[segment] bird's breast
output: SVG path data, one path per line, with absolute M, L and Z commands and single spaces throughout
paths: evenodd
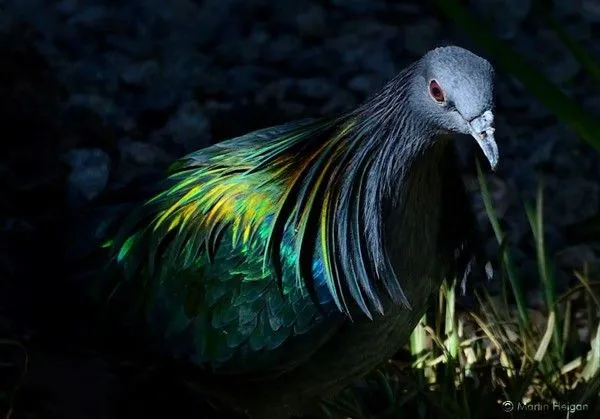
M 348 377 L 355 377 L 384 361 L 408 341 L 410 334 L 425 311 L 430 297 L 440 286 L 442 279 L 436 267 L 444 259 L 439 253 L 438 239 L 440 230 L 441 210 L 441 179 L 437 161 L 425 159 L 416 163 L 407 178 L 400 182 L 401 194 L 395 205 L 384 220 L 386 231 L 386 250 L 401 286 L 413 309 L 394 303 L 383 295 L 384 314 L 375 316 L 373 320 L 365 318 L 356 319 L 338 332 L 336 344 L 340 347 L 351 347 L 353 355 L 335 363 Z
M 440 259 L 438 242 L 441 217 L 441 179 L 437 164 L 426 162 L 416 162 L 412 171 L 400 187 L 400 198 L 387 216 L 384 224 L 387 232 L 386 237 L 387 251 L 402 287 L 405 289 L 414 283 L 418 284 L 426 278 L 434 274 L 436 263 Z

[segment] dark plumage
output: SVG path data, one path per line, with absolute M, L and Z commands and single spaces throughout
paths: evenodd
M 391 356 L 406 341 L 444 277 L 463 279 L 477 253 L 475 222 L 455 162 L 451 141 L 452 134 L 471 134 L 494 168 L 499 156 L 493 134 L 493 69 L 487 61 L 457 46 L 434 49 L 399 74 L 359 108 L 336 117 L 302 121 L 257 131 L 193 153 L 176 162 L 156 195 L 129 216 L 112 243 L 116 266 L 124 268 L 125 278 L 113 291 L 122 301 L 141 303 L 145 326 L 172 355 L 197 364 L 206 390 L 262 417 L 282 418 L 290 413 L 306 409 L 318 397 L 332 395 Z

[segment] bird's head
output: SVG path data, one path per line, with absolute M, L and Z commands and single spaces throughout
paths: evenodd
M 494 72 L 490 62 L 460 47 L 450 46 L 435 49 L 426 54 L 418 63 L 411 87 L 411 93 L 419 112 L 427 125 L 439 134 L 468 134 L 474 137 L 488 160 L 492 169 L 496 167 L 499 157 L 497 145 L 494 138 L 493 111 Z

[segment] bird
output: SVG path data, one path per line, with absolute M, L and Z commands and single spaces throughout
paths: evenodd
M 458 45 L 434 48 L 402 70 L 356 108 L 332 116 L 304 119 L 251 132 L 192 152 L 174 162 L 155 186 L 156 193 L 130 210 L 102 246 L 110 251 L 109 266 L 121 275 L 107 287 L 108 300 L 124 301 L 144 329 L 170 357 L 190 364 L 208 392 L 257 419 L 280 419 L 302 413 L 324 398 L 333 397 L 356 380 L 378 367 L 403 346 L 444 280 L 455 278 L 462 286 L 482 258 L 477 226 L 457 165 L 453 142 L 464 136 L 474 139 L 493 171 L 500 157 L 494 133 L 494 70 L 489 61 Z

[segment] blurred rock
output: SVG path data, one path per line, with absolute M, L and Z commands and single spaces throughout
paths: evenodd
M 210 144 L 210 122 L 204 114 L 197 101 L 189 101 L 180 106 L 173 117 L 168 121 L 161 133 L 167 136 L 176 143 L 182 145 L 186 151 L 192 151 L 206 146 Z
M 556 15 L 560 18 L 565 18 L 575 16 L 581 12 L 581 2 L 577 1 L 571 1 L 553 0 L 553 8 Z
M 307 98 L 323 100 L 330 97 L 335 92 L 336 88 L 330 81 L 325 78 L 312 78 L 308 79 L 302 79 L 295 81 L 300 95 Z
M 561 83 L 572 79 L 578 74 L 581 69 L 581 65 L 565 45 L 560 42 L 555 33 L 549 30 L 543 30 L 538 33 L 538 42 L 544 47 L 541 49 L 544 53 L 538 57 L 543 58 L 543 62 L 540 62 L 540 68 L 556 83 Z
M 306 10 L 299 13 L 296 18 L 298 30 L 302 35 L 313 37 L 321 37 L 326 33 L 327 29 L 326 13 L 322 6 L 318 4 L 314 4 Z
M 359 75 L 350 79 L 348 83 L 348 87 L 352 90 L 365 96 L 374 91 L 377 84 L 375 80 L 375 76 Z
M 572 272 L 574 271 L 583 272 L 586 265 L 589 270 L 589 273 L 593 274 L 597 273 L 600 263 L 599 255 L 593 250 L 591 246 L 585 245 L 576 245 L 564 249 L 556 254 L 556 264 L 561 268 Z
M 121 74 L 121 79 L 128 84 L 133 85 L 146 85 L 152 82 L 154 78 L 160 73 L 160 67 L 157 61 L 153 60 L 149 60 L 141 63 L 132 64 L 125 68 Z
M 81 6 L 80 1 L 78 0 L 62 0 L 57 3 L 56 8 L 57 12 L 66 15 L 70 15 L 76 13 L 76 12 Z
M 118 142 L 119 151 L 120 151 L 122 159 L 127 160 L 140 165 L 152 166 L 159 162 L 166 162 L 169 160 L 169 156 L 162 149 L 155 145 L 138 141 L 133 141 L 127 138 L 124 138 Z
M 364 1 L 362 0 L 330 0 L 333 5 L 341 9 L 347 10 L 357 14 L 366 14 L 384 10 L 385 8 L 385 2 L 381 0 Z
M 94 26 L 102 23 L 108 16 L 108 12 L 107 8 L 103 5 L 99 5 L 91 6 L 89 5 L 86 7 L 77 8 L 73 10 L 74 14 L 67 22 L 70 26 L 71 25 Z
M 538 148 L 531 149 L 531 153 L 529 159 L 530 163 L 534 165 L 542 164 L 551 162 L 554 152 L 555 148 L 557 144 L 560 140 L 558 134 L 555 129 L 552 128 L 548 129 L 542 129 L 538 134 L 541 138 L 545 138 Z
M 516 201 L 515 191 L 510 187 L 508 183 L 494 175 L 487 175 L 486 179 L 490 193 L 493 207 L 498 218 L 503 218 L 509 209 Z M 475 205 L 475 210 L 480 223 L 485 224 L 488 218 L 479 190 L 479 181 L 475 176 L 465 175 L 463 179 L 467 189 L 473 197 Z
M 261 78 L 266 76 L 267 72 L 262 68 L 254 66 L 237 66 L 230 69 L 227 73 L 227 88 L 231 90 L 236 96 L 249 96 L 254 94 L 261 89 Z
M 409 24 L 408 24 L 403 27 L 404 35 L 404 48 L 415 56 L 419 56 L 425 53 L 430 49 L 436 47 L 436 40 L 439 34 L 440 25 L 436 19 L 422 19 Z
M 10 30 L 13 24 L 13 18 L 7 13 L 3 10 L 0 10 L 0 34 L 4 34 L 5 35 L 10 32 Z
M 272 101 L 279 102 L 283 101 L 287 97 L 294 86 L 294 80 L 290 78 L 281 78 L 268 83 L 261 89 L 257 92 L 255 99 L 257 104 L 262 105 Z
M 542 291 L 538 289 L 534 289 L 536 290 L 531 290 L 526 293 L 525 297 L 528 307 L 535 310 L 543 310 L 546 308 L 546 304 L 545 297 Z
M 492 21 L 499 36 L 505 39 L 513 39 L 519 31 L 522 23 L 529 13 L 531 8 L 531 0 L 470 0 L 471 6 L 488 19 Z M 497 13 L 500 9 L 503 13 Z
M 71 203 L 75 205 L 83 204 L 82 197 L 85 201 L 89 201 L 95 198 L 103 191 L 107 184 L 109 176 L 110 166 L 110 158 L 107 153 L 97 148 L 92 149 L 76 149 L 70 150 L 63 156 L 65 161 L 70 167 L 71 170 L 68 177 L 68 189 Z
M 67 104 L 68 107 L 77 107 L 86 108 L 92 110 L 101 117 L 108 118 L 117 113 L 117 109 L 116 105 L 112 99 L 94 94 L 82 94 L 76 93 L 69 98 Z
M 596 181 L 577 177 L 572 178 L 556 179 L 555 189 L 561 191 L 559 194 L 546 193 L 547 200 L 552 209 L 552 215 L 557 219 L 549 218 L 561 225 L 565 225 L 582 220 L 595 214 L 600 210 L 600 186 Z
M 339 70 L 346 73 L 354 73 L 360 71 L 367 71 L 375 73 L 386 79 L 392 76 L 396 69 L 392 57 L 389 44 L 394 40 L 398 39 L 399 35 L 399 28 L 390 25 L 386 25 L 373 21 L 359 22 L 361 21 L 350 21 L 345 24 L 345 30 L 338 36 L 334 39 L 330 41 L 330 46 L 342 52 L 341 57 L 344 66 Z
M 324 104 L 320 110 L 321 115 L 334 114 L 338 112 L 346 111 L 357 105 L 358 102 L 356 97 L 349 92 L 345 90 L 339 90 Z
M 269 65 L 285 62 L 290 60 L 291 55 L 301 49 L 301 40 L 294 34 L 289 35 L 283 35 L 271 40 L 264 48 L 264 60 Z
M 582 15 L 584 19 L 590 22 L 600 22 L 600 4 L 595 0 L 581 0 Z

